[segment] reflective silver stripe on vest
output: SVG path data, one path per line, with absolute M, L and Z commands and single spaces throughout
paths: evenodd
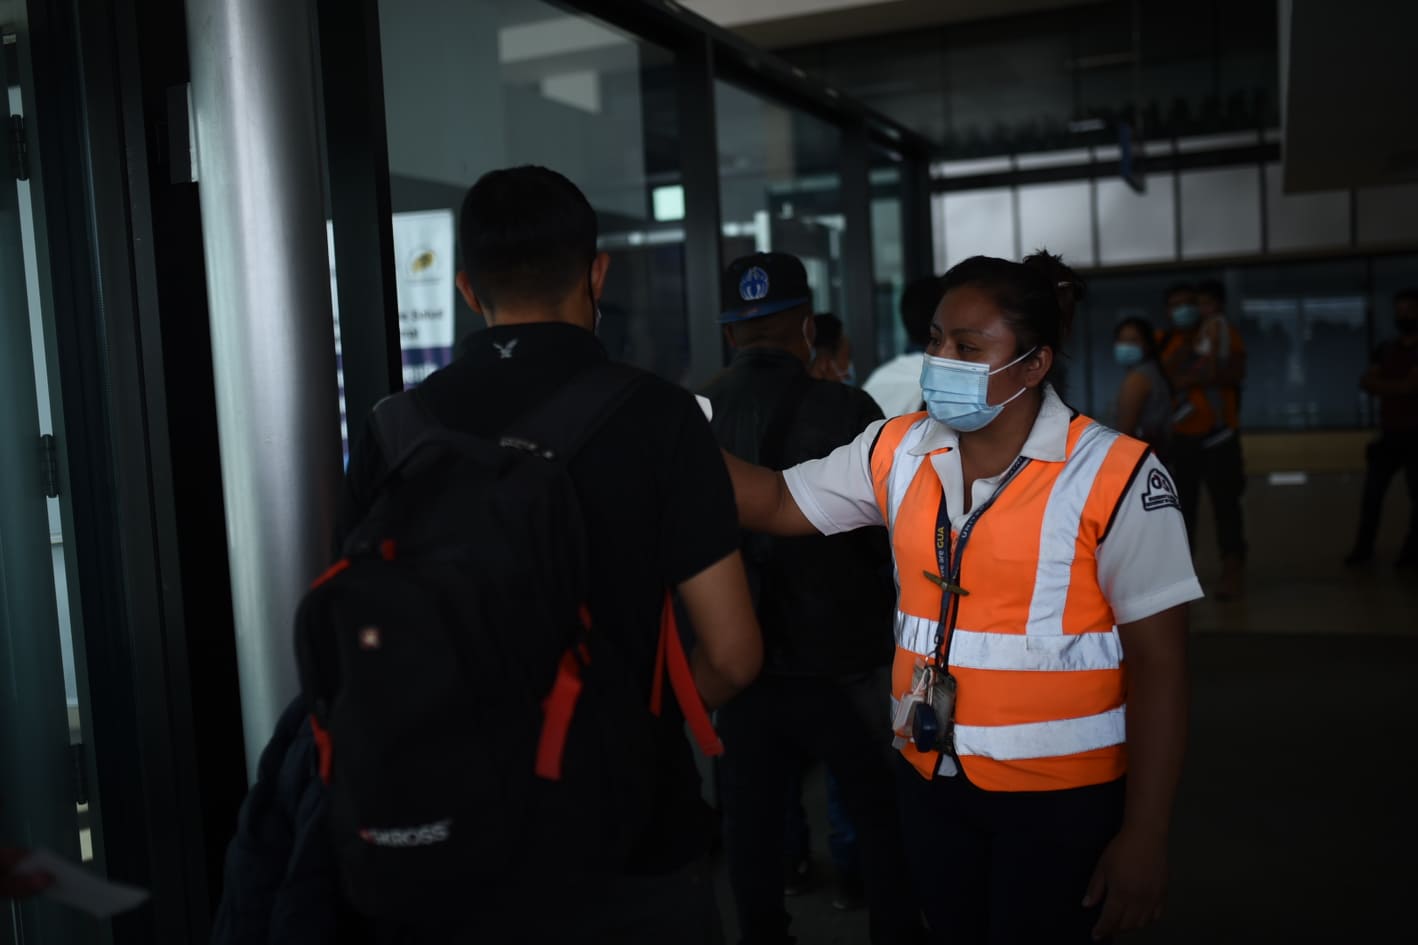
M 986 670 L 1063 672 L 1068 671 L 1116 670 L 1122 661 L 1122 648 L 1117 630 L 1062 635 L 1054 637 L 1033 637 L 1017 634 L 977 632 L 956 628 L 953 637 L 950 664 L 955 667 Z
M 1097 715 L 1044 722 L 996 726 L 974 726 L 956 725 L 954 729 L 957 754 L 983 757 L 1003 761 L 1023 760 L 1070 755 L 1119 745 L 1126 742 L 1126 707 L 1119 707 Z
M 938 620 L 911 615 L 898 610 L 895 619 L 895 638 L 897 646 L 910 652 L 921 655 L 930 655 L 934 653 L 935 645 L 935 637 Z
M 1026 632 L 1030 636 L 1057 636 L 1064 634 L 1064 615 L 1083 513 L 1097 475 L 1118 437 L 1117 433 L 1096 423 L 1091 423 L 1081 432 L 1072 452 L 1053 485 L 1043 516 L 1037 569 Z
M 886 484 L 887 507 L 885 516 L 889 531 L 894 535 L 895 523 L 906 493 L 926 457 L 911 455 L 910 451 L 918 444 L 925 434 L 929 421 L 929 417 L 923 417 L 908 429 L 895 451 Z

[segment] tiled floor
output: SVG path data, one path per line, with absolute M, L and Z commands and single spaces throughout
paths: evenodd
M 1192 945 L 1324 942 L 1418 942 L 1418 803 L 1418 768 L 1411 756 L 1418 744 L 1418 569 L 1399 571 L 1392 566 L 1407 517 L 1408 499 L 1399 480 L 1391 489 L 1376 565 L 1354 571 L 1342 565 L 1353 537 L 1361 478 L 1352 474 L 1312 475 L 1304 485 L 1270 485 L 1266 477 L 1254 477 L 1246 498 L 1250 551 L 1248 597 L 1236 604 L 1203 601 L 1193 608 L 1193 732 L 1175 828 L 1170 913 L 1161 925 L 1122 942 Z M 788 901 L 800 943 L 867 943 L 865 912 L 836 913 L 827 890 Z M 1212 585 L 1220 570 L 1204 507 L 1197 567 L 1205 585 Z M 807 803 L 815 824 L 826 823 L 823 793 L 819 776 L 809 781 Z M 721 881 L 721 901 L 732 938 L 731 899 Z

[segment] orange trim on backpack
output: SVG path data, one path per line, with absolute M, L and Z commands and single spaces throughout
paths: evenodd
M 311 584 L 312 589 L 319 587 L 350 567 L 350 562 L 348 558 L 341 558 L 332 565 Z
M 333 768 L 333 744 L 329 732 L 323 728 L 313 713 L 310 717 L 310 722 L 318 755 L 318 762 L 319 776 L 324 784 L 329 785 L 331 781 Z
M 663 677 L 668 671 L 671 687 L 693 737 L 703 753 L 709 758 L 723 755 L 724 748 L 695 684 L 692 671 L 679 634 L 671 596 L 667 590 L 661 617 L 661 631 L 657 652 L 655 677 L 652 685 L 651 710 L 657 717 L 662 709 Z
M 562 763 L 569 729 L 583 685 L 580 675 L 580 664 L 570 649 L 562 656 L 554 684 L 543 704 L 545 718 L 538 744 L 535 771 L 538 776 L 546 780 L 559 781 L 562 777 Z

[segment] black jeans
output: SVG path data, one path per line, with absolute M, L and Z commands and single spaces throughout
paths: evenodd
M 765 676 L 719 711 L 718 728 L 726 748 L 720 767 L 725 839 L 741 939 L 747 945 L 789 942 L 789 917 L 784 907 L 785 791 L 802 756 L 821 759 L 838 782 L 848 816 L 857 829 L 873 945 L 920 941 L 919 911 L 909 889 L 889 758 L 889 680 L 884 672 L 844 680 L 808 677 Z
M 934 943 L 941 945 L 1092 945 L 1091 932 L 1101 913 L 1101 905 L 1086 910 L 1081 904 L 1100 855 L 1121 827 L 1125 781 L 1077 789 L 1041 792 L 991 792 L 975 787 L 962 775 L 927 780 L 901 758 L 896 765 L 907 854 Z
M 1411 558 L 1418 554 L 1418 433 L 1384 433 L 1366 448 L 1367 467 L 1364 485 L 1358 533 L 1355 540 L 1354 553 L 1363 556 L 1372 555 L 1379 526 L 1384 497 L 1394 475 L 1402 470 L 1405 476 L 1410 503 L 1410 514 L 1408 531 L 1400 557 Z
M 1243 456 L 1238 432 L 1209 447 L 1209 437 L 1174 436 L 1168 451 L 1189 540 L 1194 552 L 1198 507 L 1202 485 L 1209 492 L 1213 509 L 1219 549 L 1223 557 L 1245 558 L 1246 546 L 1241 500 L 1246 484 Z

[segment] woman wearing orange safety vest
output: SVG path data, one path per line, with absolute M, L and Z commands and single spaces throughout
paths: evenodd
M 1186 734 L 1185 605 L 1200 594 L 1172 481 L 1145 445 L 1071 411 L 1048 382 L 1069 326 L 1076 279 L 1065 269 L 975 256 L 947 273 L 921 375 L 927 411 L 873 424 L 853 444 L 779 474 L 727 457 L 744 527 L 773 534 L 830 534 L 883 523 L 890 531 L 899 596 L 891 716 L 899 758 L 899 801 L 916 891 L 936 940 L 953 944 L 1093 942 L 1153 920 L 1162 910 L 1169 824 Z

